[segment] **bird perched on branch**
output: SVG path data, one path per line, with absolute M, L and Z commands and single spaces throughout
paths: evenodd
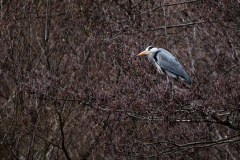
M 155 65 L 160 73 L 163 73 L 168 76 L 172 77 L 176 79 L 180 79 L 187 82 L 189 84 L 193 83 L 192 82 L 191 79 L 188 75 L 184 70 L 182 66 L 179 62 L 171 53 L 166 50 L 162 48 L 158 48 L 151 46 L 150 46 L 146 48 L 147 49 L 136 56 L 147 55 L 148 55 L 148 60 L 154 65 Z M 167 76 L 167 80 L 169 83 L 169 81 Z

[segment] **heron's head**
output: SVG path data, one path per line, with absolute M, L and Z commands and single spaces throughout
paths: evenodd
M 156 52 L 158 49 L 157 48 L 152 46 L 148 46 L 145 51 L 144 51 L 137 55 L 138 56 L 145 55 Z

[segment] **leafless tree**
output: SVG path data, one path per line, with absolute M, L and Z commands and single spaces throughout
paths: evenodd
M 0 98 L 0 159 L 239 159 L 240 117 L 239 53 L 240 49 L 240 5 L 239 1 L 173 0 L 119 0 L 39 1 L 11 1 L 1 0 L 0 5 Z M 168 49 L 182 64 L 193 80 L 193 84 L 189 86 L 179 81 L 174 86 L 175 94 L 172 100 L 170 91 L 165 92 L 166 78 L 158 74 L 155 68 L 144 58 L 135 57 L 137 54 L 149 45 Z

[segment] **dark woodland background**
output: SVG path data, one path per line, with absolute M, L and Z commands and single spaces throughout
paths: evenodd
M 139 0 L 83 0 L 69 1 L 65 0 L 23 1 L 1 0 L 0 9 L 0 140 L 0 159 L 110 159 L 212 159 L 240 159 L 240 66 L 239 60 L 240 48 L 240 4 L 239 0 Z M 137 57 L 136 55 L 150 45 L 169 50 L 180 62 L 193 81 L 191 86 L 181 82 L 175 82 L 175 94 L 172 100 L 170 89 L 165 93 L 166 76 L 158 74 L 156 69 L 147 61 L 147 56 Z

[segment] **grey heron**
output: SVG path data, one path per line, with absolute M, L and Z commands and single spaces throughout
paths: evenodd
M 157 68 L 159 72 L 176 79 L 180 79 L 187 82 L 189 84 L 193 83 L 192 82 L 191 79 L 188 75 L 184 70 L 182 66 L 177 59 L 171 53 L 166 50 L 162 48 L 157 48 L 152 46 L 148 46 L 145 51 L 144 51 L 137 55 L 138 56 L 144 55 L 148 55 L 148 60 Z M 167 76 L 167 81 L 169 81 L 168 78 Z M 166 88 L 167 90 L 167 87 Z

